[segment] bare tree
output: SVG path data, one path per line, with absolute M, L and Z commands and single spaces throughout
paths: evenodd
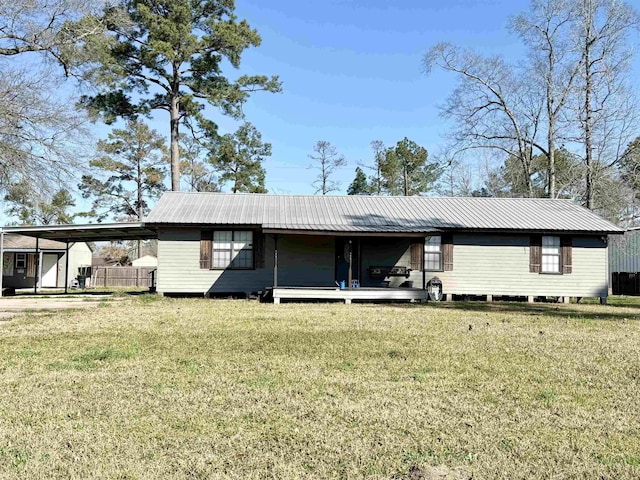
M 0 189 L 7 189 L 9 185 L 27 180 L 50 193 L 67 177 L 77 174 L 84 154 L 89 148 L 81 143 L 88 133 L 83 128 L 85 117 L 74 110 L 75 99 L 62 93 L 63 79 L 51 61 L 63 66 L 64 73 L 68 74 L 70 67 L 76 60 L 76 47 L 89 37 L 103 31 L 101 21 L 95 13 L 102 8 L 103 2 L 87 2 L 80 0 L 14 0 L 0 2 Z
M 548 162 L 548 195 L 553 199 L 556 195 L 556 174 L 555 153 L 558 140 L 558 126 L 562 112 L 566 108 L 581 66 L 580 58 L 572 38 L 572 25 L 576 18 L 575 2 L 568 0 L 532 0 L 530 10 L 511 20 L 511 29 L 521 37 L 529 49 L 529 66 L 527 73 L 527 78 L 536 80 L 541 86 L 543 93 L 544 108 L 546 116 L 547 145 L 545 154 Z
M 315 180 L 312 185 L 316 188 L 315 194 L 320 193 L 324 195 L 339 189 L 339 183 L 330 179 L 331 176 L 335 171 L 338 168 L 346 165 L 346 161 L 343 155 L 339 154 L 334 146 L 330 142 L 320 140 L 313 146 L 314 153 L 307 156 L 313 161 L 308 168 L 320 170 Z
M 205 162 L 205 155 L 209 153 L 207 148 L 198 140 L 191 136 L 185 136 L 181 138 L 180 153 L 182 177 L 188 186 L 189 191 L 198 192 L 216 192 L 221 191 L 219 181 L 209 162 Z
M 638 14 L 627 3 L 617 0 L 578 0 L 574 30 L 577 44 L 580 48 L 582 66 L 578 88 L 578 94 L 581 99 L 578 103 L 580 123 L 581 139 L 584 143 L 584 159 L 586 171 L 585 184 L 585 206 L 592 209 L 594 201 L 596 170 L 607 164 L 614 165 L 622 154 L 627 141 L 619 139 L 628 131 L 629 117 L 633 109 L 633 102 L 629 101 L 629 91 L 625 86 L 633 50 L 629 46 L 629 36 L 632 30 L 638 28 L 639 22 Z M 620 112 L 621 106 L 630 107 L 630 111 Z M 608 161 L 603 161 L 604 155 L 608 155 Z M 594 155 L 595 148 L 599 151 Z
M 440 43 L 431 49 L 424 57 L 423 63 L 426 74 L 436 67 L 458 74 L 459 82 L 442 109 L 442 114 L 455 122 L 455 128 L 450 138 L 458 147 L 459 152 L 480 148 L 494 149 L 515 158 L 520 162 L 528 191 L 532 194 L 531 176 L 532 172 L 531 165 L 534 148 L 542 151 L 546 151 L 537 141 L 542 110 L 542 104 L 535 85 L 523 80 L 521 75 L 508 65 L 499 57 L 485 58 L 471 51 L 458 48 L 448 43 Z
M 59 94 L 57 79 L 48 69 L 39 70 L 28 70 L 24 68 L 9 68 L 6 62 L 0 61 L 0 70 L 2 74 L 0 81 L 0 189 L 7 189 L 10 184 L 28 180 L 40 189 L 52 191 L 63 184 L 65 179 L 76 176 L 88 149 L 88 134 L 84 127 L 87 118 L 73 108 L 73 101 Z
M 101 33 L 105 30 L 100 14 L 106 2 L 102 1 L 70 0 L 13 0 L 0 2 L 0 56 L 13 56 L 30 52 L 43 52 L 63 66 L 67 75 L 70 71 L 69 67 L 77 60 L 76 55 L 81 51 L 77 47 L 90 37 Z

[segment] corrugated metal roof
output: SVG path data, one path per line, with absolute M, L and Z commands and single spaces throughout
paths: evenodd
M 198 225 L 254 225 L 273 230 L 315 230 L 355 232 L 414 232 L 444 229 L 480 230 L 566 231 L 604 233 L 625 231 L 590 211 L 567 200 L 539 199 L 442 197 L 322 196 L 166 192 L 146 219 L 146 224 L 157 225 L 167 224 Z

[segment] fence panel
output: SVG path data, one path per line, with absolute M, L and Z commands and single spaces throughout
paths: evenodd
M 157 268 L 153 267 L 109 267 L 99 266 L 93 268 L 93 272 L 90 284 L 94 287 L 118 287 L 122 288 L 129 287 L 137 287 L 152 288 L 151 272 Z
M 612 272 L 612 293 L 615 295 L 623 295 L 636 296 L 640 295 L 640 272 Z

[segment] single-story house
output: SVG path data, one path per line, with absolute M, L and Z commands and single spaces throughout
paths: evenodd
M 445 296 L 463 295 L 525 297 L 532 301 L 537 297 L 599 297 L 605 302 L 608 294 L 608 235 L 624 233 L 622 229 L 584 208 L 565 200 L 546 199 L 347 196 L 317 196 L 166 192 L 145 220 L 144 228 L 157 232 L 158 246 L 157 292 L 168 294 L 203 294 L 269 292 L 276 303 L 283 299 L 341 299 L 348 303 L 354 300 L 403 299 L 425 300 L 430 280 L 438 277 Z
M 3 280 L 2 287 L 11 289 L 26 288 L 34 288 L 37 268 L 40 288 L 64 288 L 65 272 L 67 264 L 67 245 L 62 242 L 45 239 L 40 239 L 36 247 L 36 238 L 17 234 L 5 234 L 3 244 L 3 259 L 2 266 Z M 77 275 L 78 267 L 91 265 L 92 251 L 88 244 L 84 242 L 75 242 L 69 245 L 69 282 Z
M 145 255 L 141 257 L 132 261 L 132 266 L 137 267 L 157 267 L 158 263 L 157 257 L 153 255 Z

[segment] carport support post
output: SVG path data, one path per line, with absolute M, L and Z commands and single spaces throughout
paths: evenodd
M 278 234 L 274 234 L 274 260 L 273 281 L 273 287 L 276 288 L 278 284 Z
M 68 289 L 69 269 L 69 241 L 67 238 L 66 243 L 65 264 L 65 269 L 64 290 L 65 294 L 68 293 Z
M 349 257 L 348 258 L 349 265 L 348 276 L 348 281 L 347 288 L 351 288 L 352 286 L 352 281 L 353 277 L 352 266 L 353 255 L 352 250 L 352 241 L 353 240 L 349 239 L 348 244 L 348 253 Z
M 40 258 L 39 241 L 39 237 L 36 237 L 35 259 L 36 265 L 35 263 L 34 293 L 37 294 L 38 292 L 38 282 L 40 277 L 39 273 L 40 267 Z

